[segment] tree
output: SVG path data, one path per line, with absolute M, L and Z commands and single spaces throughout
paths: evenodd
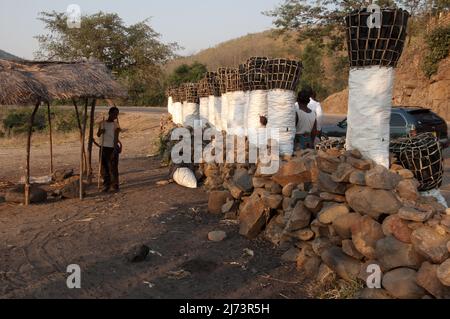
M 207 72 L 207 66 L 199 62 L 195 62 L 190 65 L 186 64 L 179 65 L 168 78 L 168 84 L 174 86 L 178 86 L 183 83 L 196 82 L 203 78 Z
M 318 45 L 313 43 L 309 43 L 304 49 L 301 55 L 303 66 L 302 74 L 300 84 L 302 88 L 308 86 L 312 88 L 317 94 L 319 98 L 326 97 L 328 93 L 326 89 L 323 85 L 324 71 L 322 63 L 322 51 Z
M 128 87 L 131 101 L 137 104 L 157 104 L 161 102 L 161 92 L 164 88 L 162 67 L 169 59 L 173 58 L 178 47 L 175 43 L 165 44 L 160 41 L 160 36 L 149 24 L 148 19 L 127 27 L 121 18 L 116 14 L 100 12 L 92 15 L 83 15 L 80 28 L 68 28 L 66 14 L 53 11 L 40 13 L 39 19 L 45 24 L 48 34 L 36 36 L 39 43 L 39 49 L 35 54 L 38 59 L 78 61 L 93 58 L 102 62 Z

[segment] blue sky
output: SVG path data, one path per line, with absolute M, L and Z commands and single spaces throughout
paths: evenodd
M 38 12 L 56 10 L 64 13 L 69 4 L 78 4 L 82 9 L 84 13 L 93 13 L 101 11 L 118 13 L 128 25 L 148 18 L 152 18 L 150 23 L 155 30 L 162 34 L 163 42 L 177 42 L 186 49 L 180 54 L 191 54 L 230 39 L 244 35 L 265 30 L 271 27 L 272 19 L 261 14 L 261 12 L 272 9 L 283 0 L 146 0 L 13 0 L 0 0 L 0 49 L 25 58 L 33 58 L 33 53 L 37 48 L 37 41 L 32 37 L 45 32 L 42 23 L 37 20 Z

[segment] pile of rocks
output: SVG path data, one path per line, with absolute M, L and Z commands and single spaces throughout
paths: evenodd
M 254 238 L 261 235 L 276 245 L 288 249 L 282 258 L 286 261 L 296 262 L 298 267 L 319 281 L 333 273 L 345 280 L 366 280 L 371 273 L 369 265 L 377 265 L 382 272 L 382 289 L 362 289 L 360 296 L 364 298 L 421 298 L 428 296 L 439 298 L 450 298 L 450 212 L 434 198 L 421 196 L 417 189 L 418 183 L 411 172 L 395 164 L 389 170 L 361 157 L 360 152 L 330 149 L 323 151 L 298 151 L 293 157 L 282 159 L 279 171 L 273 175 L 261 175 L 261 165 L 243 164 L 202 164 L 201 169 L 206 177 L 205 185 L 210 191 L 208 208 L 210 212 L 239 220 L 241 234 L 249 238 Z

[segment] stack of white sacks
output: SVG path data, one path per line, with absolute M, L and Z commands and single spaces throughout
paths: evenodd
M 302 66 L 299 62 L 278 59 L 273 61 L 266 58 L 251 58 L 247 64 L 241 65 L 239 69 L 220 68 L 217 73 L 209 72 L 196 87 L 193 83 L 183 85 L 178 91 L 172 90 L 173 95 L 168 98 L 168 109 L 175 123 L 181 125 L 194 127 L 194 122 L 199 119 L 203 128 L 208 126 L 231 135 L 242 137 L 247 136 L 251 144 L 260 145 L 267 145 L 266 129 L 261 120 L 262 116 L 267 119 L 267 128 L 278 130 L 280 154 L 292 154 L 294 149 L 295 127 L 295 94 L 294 89 L 298 83 L 301 68 L 296 69 L 294 74 L 284 76 L 278 69 L 275 76 L 268 67 L 287 61 L 289 65 Z M 281 76 L 284 81 L 275 81 Z M 173 92 L 179 93 L 177 97 Z

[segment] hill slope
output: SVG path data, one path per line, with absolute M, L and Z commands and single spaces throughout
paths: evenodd
M 0 59 L 9 60 L 21 60 L 20 58 L 9 53 L 0 49 Z

